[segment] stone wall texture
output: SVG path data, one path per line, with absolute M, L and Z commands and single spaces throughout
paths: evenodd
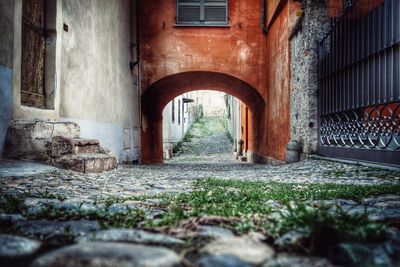
M 318 148 L 318 43 L 328 31 L 329 24 L 327 4 L 327 0 L 305 0 L 302 4 L 303 15 L 301 23 L 298 30 L 291 39 L 291 62 L 290 66 L 291 72 L 290 82 L 291 86 L 291 103 L 290 110 L 291 130 L 291 138 L 299 141 L 303 146 L 303 153 L 307 154 L 311 154 L 316 152 Z

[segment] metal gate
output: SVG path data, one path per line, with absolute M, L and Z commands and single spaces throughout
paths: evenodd
M 21 82 L 21 105 L 30 106 L 38 108 L 46 108 L 45 85 L 45 52 L 46 40 L 45 17 L 45 0 L 23 0 L 22 29 L 22 51 Z
M 319 153 L 326 156 L 348 158 L 395 164 L 400 164 L 400 0 L 357 0 L 353 1 L 343 0 L 343 13 L 331 21 L 331 29 L 319 45 Z

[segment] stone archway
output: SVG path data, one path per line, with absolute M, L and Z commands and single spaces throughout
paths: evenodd
M 260 161 L 260 156 L 265 155 L 265 132 L 264 125 L 265 103 L 262 97 L 254 87 L 242 80 L 230 75 L 216 72 L 200 71 L 189 71 L 167 76 L 157 81 L 148 87 L 142 95 L 142 154 L 141 163 L 163 163 L 162 138 L 162 112 L 164 108 L 173 98 L 186 92 L 198 90 L 215 90 L 224 92 L 234 96 L 244 102 L 251 112 L 252 119 L 253 123 L 251 131 L 252 147 L 250 147 L 252 154 L 251 161 L 255 162 Z

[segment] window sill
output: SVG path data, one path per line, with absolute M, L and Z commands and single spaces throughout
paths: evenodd
M 175 24 L 174 27 L 204 27 L 209 28 L 207 27 L 216 28 L 229 28 L 232 26 L 229 24 L 224 25 L 212 24 Z

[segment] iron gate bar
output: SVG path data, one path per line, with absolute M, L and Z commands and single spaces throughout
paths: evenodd
M 343 1 L 343 9 L 338 16 L 331 20 L 331 28 L 319 44 L 319 123 L 320 127 L 319 138 L 319 151 L 322 155 L 352 158 L 400 164 L 400 16 L 400 0 L 385 0 L 377 6 L 372 6 L 369 0 Z

